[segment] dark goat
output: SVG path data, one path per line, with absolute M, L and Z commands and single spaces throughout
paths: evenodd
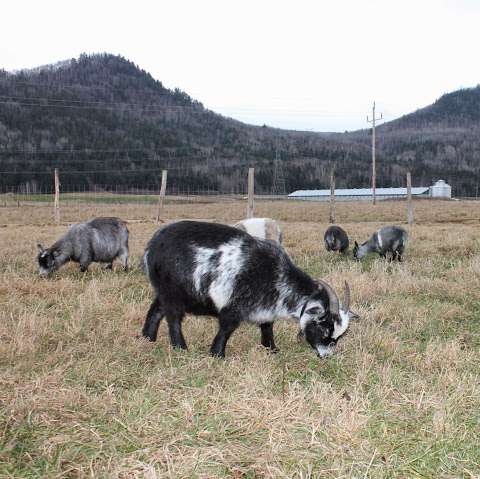
M 374 233 L 369 240 L 360 245 L 355 241 L 353 252 L 354 257 L 359 260 L 369 253 L 375 252 L 384 258 L 386 258 L 387 253 L 391 253 L 391 260 L 395 260 L 402 261 L 402 256 L 404 252 L 409 234 L 402 228 L 397 226 L 385 226 Z
M 122 263 L 125 270 L 128 270 L 128 237 L 129 233 L 125 222 L 118 218 L 106 217 L 100 217 L 87 222 L 72 225 L 63 236 L 50 247 L 45 249 L 41 244 L 37 244 L 39 252 L 37 257 L 40 275 L 47 275 L 56 270 L 69 261 L 74 261 L 80 263 L 80 271 L 86 271 L 91 262 L 107 263 L 109 268 L 113 267 L 112 262 L 118 257 Z
M 321 358 L 331 354 L 338 339 L 346 331 L 349 321 L 349 310 L 348 299 L 342 309 L 334 291 L 323 281 L 316 282 L 293 264 L 290 258 L 281 246 L 272 241 L 258 239 L 236 228 L 225 225 L 190 221 L 182 221 L 164 227 L 156 232 L 148 244 L 144 257 L 147 273 L 156 295 L 149 309 L 143 329 L 143 335 L 152 341 L 156 340 L 159 323 L 166 316 L 172 346 L 187 349 L 181 328 L 181 323 L 186 313 L 218 317 L 219 330 L 211 346 L 211 355 L 224 357 L 226 344 L 230 336 L 243 321 L 256 324 L 261 328 L 261 345 L 276 351 L 273 333 L 273 323 L 280 318 L 292 318 L 298 320 L 307 340 Z
M 340 252 L 344 254 L 348 249 L 349 245 L 349 241 L 347 233 L 340 227 L 335 225 L 331 225 L 326 231 L 324 235 L 324 240 L 325 246 L 327 251 L 336 251 Z

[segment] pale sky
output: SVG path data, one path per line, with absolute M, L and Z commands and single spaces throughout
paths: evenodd
M 463 87 L 475 86 L 480 83 L 480 0 L 240 0 L 191 0 L 123 1 L 12 0 L 2 2 L 0 22 L 0 67 L 9 70 L 28 68 L 78 56 L 82 53 L 106 52 L 124 55 L 170 88 L 180 88 L 212 110 L 248 123 L 314 131 L 339 131 L 364 128 L 374 100 L 386 119 L 390 120 L 431 103 L 444 93 Z

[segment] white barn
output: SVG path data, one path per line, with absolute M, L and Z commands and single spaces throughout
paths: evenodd
M 371 200 L 373 194 L 371 188 L 361 188 L 357 189 L 335 189 L 335 199 L 348 201 L 351 200 Z M 313 201 L 324 201 L 330 199 L 330 189 L 326 190 L 298 190 L 288 195 L 289 200 L 290 199 Z M 377 200 L 390 199 L 406 198 L 407 194 L 407 188 L 376 188 L 376 196 Z M 412 197 L 429 197 L 429 187 L 412 187 Z
M 412 197 L 421 198 L 451 198 L 451 186 L 447 184 L 444 180 L 438 180 L 433 186 L 427 187 L 411 187 Z M 371 200 L 373 195 L 372 188 L 359 188 L 355 189 L 335 189 L 335 199 L 347 201 L 358 200 Z M 289 199 L 312 201 L 324 201 L 330 199 L 330 189 L 325 189 L 321 190 L 298 190 L 288 195 Z M 376 188 L 376 197 L 379 200 L 392 199 L 401 199 L 407 197 L 407 188 L 403 187 L 397 188 Z

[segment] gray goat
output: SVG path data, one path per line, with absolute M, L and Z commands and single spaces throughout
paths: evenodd
M 113 261 L 117 258 L 121 261 L 125 272 L 128 268 L 128 237 L 129 233 L 125 222 L 118 218 L 110 217 L 100 217 L 87 222 L 72 225 L 62 237 L 49 248 L 44 248 L 41 244 L 37 244 L 39 252 L 37 258 L 40 275 L 45 276 L 59 268 L 69 261 L 79 262 L 81 272 L 86 271 L 91 262 L 107 263 L 111 270 Z
M 378 253 L 381 257 L 386 258 L 387 253 L 391 253 L 391 261 L 395 260 L 402 261 L 402 256 L 404 252 L 409 234 L 402 228 L 397 226 L 384 226 L 373 234 L 368 241 L 359 246 L 356 240 L 353 252 L 354 258 L 360 260 L 366 255 L 373 252 Z

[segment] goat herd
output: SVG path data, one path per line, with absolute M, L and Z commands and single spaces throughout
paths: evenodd
M 180 221 L 160 228 L 153 236 L 146 247 L 143 259 L 144 268 L 155 293 L 143 327 L 142 335 L 152 341 L 156 340 L 160 321 L 166 316 L 172 347 L 184 349 L 188 348 L 182 332 L 182 323 L 185 313 L 218 317 L 219 328 L 211 346 L 212 355 L 224 358 L 227 341 L 242 321 L 258 324 L 261 332 L 261 345 L 276 352 L 273 330 L 274 321 L 283 318 L 292 318 L 299 322 L 300 329 L 299 336 L 304 337 L 321 358 L 333 353 L 338 340 L 347 330 L 350 320 L 357 316 L 349 310 L 350 296 L 349 285 L 345 282 L 344 303 L 340 303 L 335 291 L 324 281 L 313 279 L 295 265 L 281 245 L 282 233 L 276 221 L 265 218 L 251 218 L 233 226 L 195 221 Z M 125 222 L 117 218 L 96 218 L 88 222 L 72 225 L 64 235 L 49 248 L 44 248 L 39 244 L 38 263 L 40 275 L 46 276 L 70 261 L 79 262 L 81 271 L 86 271 L 91 262 L 106 263 L 109 269 L 117 257 L 128 270 L 128 230 Z M 359 260 L 372 251 L 401 261 L 407 239 L 407 232 L 399 227 L 387 226 L 374 233 L 369 240 L 359 246 L 355 241 L 353 257 Z M 345 254 L 349 246 L 348 235 L 339 226 L 331 226 L 325 233 L 324 240 L 327 251 L 338 251 Z

